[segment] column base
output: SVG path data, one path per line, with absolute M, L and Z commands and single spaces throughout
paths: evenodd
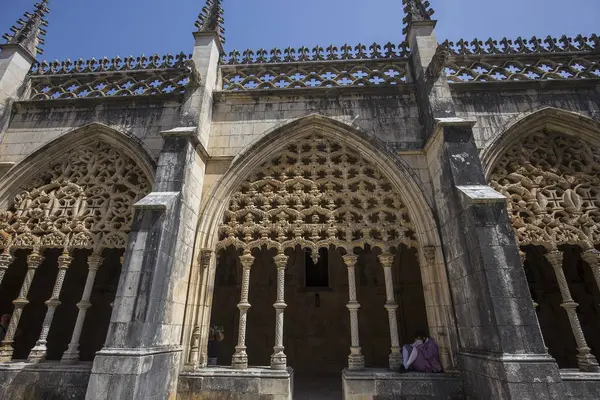
M 46 355 L 47 349 L 45 342 L 43 344 L 37 343 L 35 347 L 33 347 L 29 354 L 28 358 L 28 362 L 33 363 L 41 362 L 45 360 L 46 359 Z
M 2 347 L 0 347 L 0 362 L 8 362 L 12 361 L 13 352 L 13 348 L 11 344 L 6 344 L 8 345 L 2 345 Z
M 283 351 L 278 351 L 271 356 L 271 369 L 278 370 L 286 370 L 287 368 L 287 358 Z
M 237 369 L 247 369 L 248 367 L 248 357 L 244 347 L 244 349 L 240 349 L 236 348 L 236 353 L 233 355 L 232 360 L 232 368 Z
M 389 367 L 390 371 L 399 371 L 402 365 L 403 365 L 403 361 L 402 356 L 398 348 L 397 352 L 395 349 L 390 353 L 389 358 Z
M 583 372 L 600 372 L 600 367 L 594 355 L 591 354 L 589 347 L 584 354 L 578 354 L 577 359 L 579 370 Z
M 348 369 L 351 370 L 362 370 L 365 368 L 364 357 L 361 353 L 361 347 L 351 347 L 351 353 L 348 358 Z

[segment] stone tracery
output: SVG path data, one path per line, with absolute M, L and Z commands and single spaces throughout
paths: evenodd
M 149 191 L 150 185 L 146 176 L 133 160 L 122 152 L 101 141 L 95 141 L 60 157 L 28 183 L 24 190 L 15 196 L 12 206 L 1 215 L 0 226 L 5 248 L 91 248 L 94 244 L 107 248 L 124 248 L 132 217 L 132 205 Z
M 60 296 L 65 276 L 73 258 L 70 254 L 74 249 L 91 249 L 91 253 L 87 258 L 88 272 L 81 300 L 77 305 L 78 309 L 77 319 L 68 350 L 63 355 L 62 362 L 76 362 L 79 358 L 79 342 L 87 309 L 92 305 L 90 299 L 96 274 L 103 261 L 102 255 L 103 249 L 124 249 L 132 221 L 133 205 L 150 190 L 150 183 L 146 175 L 133 159 L 120 150 L 100 140 L 93 140 L 88 143 L 56 158 L 45 168 L 23 185 L 21 191 L 12 199 L 8 209 L 0 214 L 0 245 L 3 249 L 0 271 L 0 283 L 13 258 L 11 252 L 16 249 L 27 249 L 32 250 L 27 257 L 27 272 L 17 299 L 13 301 L 15 308 L 10 321 L 10 326 L 0 348 L 0 361 L 10 361 L 13 355 L 14 337 L 24 308 L 29 302 L 28 293 L 36 271 L 44 259 L 43 249 L 63 249 L 63 254 L 59 258 L 59 270 L 50 299 L 45 303 L 48 307 L 39 338 L 29 355 L 29 361 L 36 362 L 45 360 L 47 338 L 56 308 L 61 304 Z
M 357 247 L 363 248 L 367 244 L 385 249 L 403 244 L 416 245 L 415 230 L 409 218 L 407 209 L 389 181 L 369 162 L 353 149 L 317 134 L 312 134 L 303 141 L 290 144 L 286 149 L 266 162 L 243 183 L 240 189 L 232 197 L 220 230 L 220 241 L 217 247 L 222 248 L 232 245 L 241 249 L 261 248 L 265 246 L 282 250 L 299 246 L 310 249 L 314 259 L 318 258 L 318 249 L 336 246 L 351 252 Z
M 576 138 L 552 132 L 542 131 L 528 136 L 520 143 L 510 148 L 492 171 L 490 180 L 492 187 L 504 194 L 510 199 L 508 207 L 519 245 L 538 244 L 553 246 L 564 244 L 579 244 L 592 245 L 600 242 L 600 150 Z
M 519 246 L 542 245 L 548 250 L 545 257 L 552 267 L 562 298 L 561 306 L 567 314 L 577 346 L 577 361 L 579 369 L 586 372 L 596 372 L 600 370 L 598 363 L 587 344 L 576 309 L 580 305 L 573 300 L 563 268 L 564 255 L 558 246 L 577 245 L 583 249 L 582 257 L 597 277 L 600 266 L 595 247 L 600 243 L 600 152 L 598 148 L 574 136 L 568 136 L 560 133 L 544 130 L 529 135 L 508 149 L 492 171 L 490 178 L 490 185 L 509 198 L 508 209 Z M 538 306 L 534 301 L 534 309 Z

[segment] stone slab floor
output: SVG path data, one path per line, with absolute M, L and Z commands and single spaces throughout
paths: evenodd
M 340 373 L 334 374 L 300 374 L 296 373 L 294 376 L 294 400 L 342 400 L 342 379 Z

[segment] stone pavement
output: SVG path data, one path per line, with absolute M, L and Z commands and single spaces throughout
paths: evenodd
M 296 373 L 294 377 L 294 400 L 331 400 L 342 399 L 342 380 L 341 373 L 335 374 L 300 374 Z

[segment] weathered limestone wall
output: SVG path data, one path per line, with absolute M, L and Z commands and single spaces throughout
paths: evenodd
M 84 399 L 90 375 L 91 366 L 89 363 L 70 366 L 59 365 L 58 363 L 33 365 L 21 363 L 11 365 L 0 370 L 0 400 L 27 399 Z
M 235 156 L 244 148 L 273 129 L 295 119 L 315 113 L 333 118 L 357 126 L 363 131 L 372 133 L 387 142 L 392 150 L 412 150 L 422 148 L 423 142 L 414 93 L 409 92 L 401 93 L 397 90 L 388 96 L 364 94 L 346 95 L 339 95 L 335 97 L 315 96 L 243 96 L 227 93 L 222 93 L 216 96 L 211 133 L 207 149 L 212 156 Z
M 131 136 L 142 144 L 142 147 L 156 160 L 164 142 L 160 132 L 177 126 L 180 104 L 175 101 L 168 101 L 153 99 L 135 102 L 130 99 L 111 99 L 100 103 L 94 99 L 32 103 L 18 103 L 14 105 L 14 110 L 6 131 L 0 136 L 0 162 L 19 162 L 39 148 L 64 134 L 92 123 L 104 124 L 118 131 Z
M 514 123 L 531 114 L 544 108 L 551 107 L 582 114 L 600 122 L 600 86 L 596 83 L 590 84 L 574 89 L 573 87 L 563 88 L 559 86 L 543 88 L 538 85 L 523 86 L 518 84 L 521 88 L 515 88 L 514 81 L 512 84 L 496 85 L 489 87 L 478 87 L 478 90 L 461 88 L 459 84 L 451 86 L 453 98 L 455 102 L 458 116 L 465 119 L 478 121 L 473 128 L 474 139 L 478 148 L 483 148 Z M 545 82 L 550 84 L 554 82 Z

